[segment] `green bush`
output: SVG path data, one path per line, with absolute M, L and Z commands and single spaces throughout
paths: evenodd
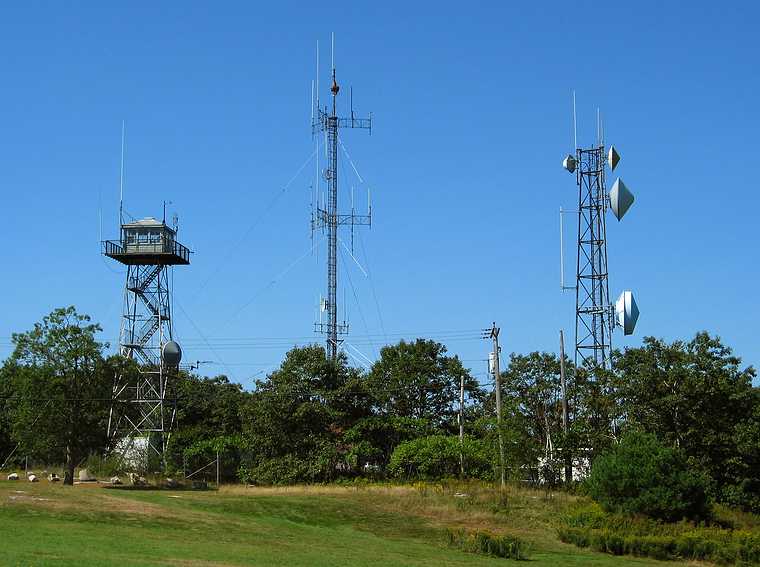
M 394 450 L 388 467 L 391 474 L 395 477 L 409 479 L 438 479 L 457 476 L 460 472 L 460 450 L 464 457 L 464 466 L 467 477 L 476 478 L 488 478 L 492 473 L 492 468 L 487 447 L 482 441 L 466 437 L 461 445 L 458 437 L 452 436 L 435 435 L 420 438 L 399 444 Z
M 262 459 L 244 459 L 238 469 L 238 477 L 240 481 L 247 484 L 268 485 L 285 485 L 303 483 L 318 483 L 335 481 L 339 476 L 339 467 L 342 458 L 335 446 L 325 443 L 304 454 L 288 454 L 278 457 Z
M 725 486 L 721 491 L 720 500 L 725 503 L 748 512 L 760 514 L 760 480 L 754 479 L 745 479 L 734 485 Z
M 104 457 L 97 454 L 90 454 L 81 468 L 85 468 L 93 475 L 97 477 L 110 477 L 122 474 L 126 471 L 128 467 L 122 456 L 115 454 Z
M 578 509 L 562 520 L 562 524 L 558 531 L 559 538 L 564 542 L 610 554 L 643 556 L 663 560 L 704 560 L 722 564 L 760 564 L 760 535 L 740 530 L 725 529 L 718 526 L 699 526 L 689 522 L 666 524 L 643 517 L 634 518 L 615 514 L 606 514 L 595 505 Z
M 308 463 L 297 457 L 291 455 L 287 455 L 281 458 L 264 460 L 253 465 L 241 465 L 238 470 L 238 476 L 241 482 L 246 484 L 267 485 L 281 485 L 294 484 L 306 481 L 309 474 L 309 470 Z
M 639 535 L 624 536 L 608 530 L 595 530 L 580 528 L 563 527 L 557 531 L 562 542 L 575 544 L 580 547 L 589 547 L 596 551 L 619 555 L 631 555 L 649 557 L 661 560 L 703 560 L 715 562 L 719 564 L 760 564 L 760 538 L 747 534 L 736 533 L 710 540 L 710 535 L 684 534 L 679 536 Z
M 614 446 L 594 462 L 587 484 L 589 495 L 608 511 L 629 514 L 643 514 L 649 517 L 671 522 L 686 519 L 698 521 L 710 518 L 710 506 L 707 494 L 708 482 L 704 475 L 689 468 L 685 455 L 676 449 L 663 446 L 653 435 L 639 432 L 631 432 L 624 436 L 619 444 Z
M 528 560 L 528 547 L 526 543 L 518 538 L 509 536 L 500 536 L 484 532 L 467 532 L 463 530 L 448 530 L 447 532 L 449 545 L 461 549 L 465 551 L 509 559 L 524 560 Z

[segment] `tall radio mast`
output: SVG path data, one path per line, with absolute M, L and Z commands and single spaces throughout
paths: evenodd
M 350 214 L 340 214 L 338 206 L 338 133 L 341 128 L 355 128 L 371 130 L 372 118 L 356 118 L 351 105 L 350 117 L 339 117 L 337 113 L 337 98 L 340 88 L 337 82 L 333 56 L 332 63 L 331 108 L 319 106 L 318 80 L 317 81 L 317 111 L 312 122 L 312 134 L 325 134 L 326 141 L 327 165 L 323 173 L 327 188 L 326 202 L 322 202 L 318 199 L 312 214 L 311 225 L 312 231 L 320 229 L 327 232 L 327 298 L 321 301 L 321 310 L 327 313 L 327 323 L 320 321 L 315 323 L 315 331 L 326 335 L 326 348 L 328 358 L 334 362 L 337 358 L 340 336 L 348 333 L 350 327 L 346 321 L 338 322 L 337 288 L 338 258 L 338 230 L 340 226 L 350 226 L 352 231 L 354 226 L 371 226 L 371 206 L 369 202 L 367 215 L 356 215 L 352 207 Z

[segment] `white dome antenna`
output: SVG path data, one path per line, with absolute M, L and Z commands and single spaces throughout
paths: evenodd
M 615 182 L 609 194 L 611 209 L 616 218 L 620 221 L 634 202 L 635 198 L 631 192 L 619 177 Z
M 633 334 L 639 315 L 639 310 L 632 291 L 622 291 L 615 304 L 615 312 L 617 325 L 622 327 L 625 335 L 629 335 Z

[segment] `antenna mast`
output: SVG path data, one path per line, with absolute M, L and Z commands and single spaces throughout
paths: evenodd
M 611 345 L 611 335 L 614 325 L 610 311 L 606 224 L 606 191 L 604 146 L 598 145 L 589 149 L 577 149 L 578 168 L 577 172 L 578 198 L 578 222 L 576 296 L 576 338 L 575 363 L 590 362 L 596 367 L 608 368 Z
M 123 191 L 124 169 L 124 160 L 125 138 L 125 122 L 123 119 L 122 125 L 121 148 L 120 176 L 120 190 L 119 213 L 119 226 L 123 225 Z
M 355 128 L 371 130 L 371 118 L 355 118 L 352 111 L 351 117 L 339 117 L 337 113 L 337 98 L 340 88 L 337 82 L 334 61 L 334 34 L 331 38 L 331 62 L 332 84 L 330 89 L 332 96 L 332 108 L 328 111 L 327 107 L 323 109 L 318 106 L 316 115 L 312 125 L 312 134 L 324 132 L 326 136 L 327 166 L 324 172 L 324 178 L 327 184 L 327 202 L 318 202 L 313 213 L 311 222 L 312 230 L 321 229 L 327 233 L 327 298 L 322 302 L 321 309 L 327 312 L 327 322 L 315 322 L 315 332 L 326 334 L 327 357 L 333 362 L 337 361 L 338 348 L 341 341 L 338 336 L 348 334 L 349 326 L 346 321 L 338 323 L 337 284 L 337 258 L 338 230 L 340 226 L 350 226 L 352 231 L 354 226 L 371 226 L 371 208 L 366 215 L 356 215 L 352 209 L 351 214 L 339 214 L 338 203 L 338 128 Z M 318 78 L 316 99 L 319 101 Z
M 611 339 L 616 323 L 623 327 L 625 335 L 632 334 L 638 317 L 638 309 L 630 291 L 624 291 L 614 306 L 610 302 L 607 248 L 607 234 L 606 214 L 609 208 L 619 221 L 632 204 L 634 197 L 618 177 L 608 194 L 606 186 L 606 168 L 614 171 L 621 157 L 612 145 L 605 151 L 601 111 L 597 109 L 596 143 L 590 148 L 575 147 L 575 154 L 568 155 L 563 162 L 564 169 L 575 174 L 578 191 L 578 225 L 577 246 L 575 347 L 574 360 L 576 368 L 583 366 L 606 369 L 610 368 Z M 575 99 L 573 105 L 575 125 Z

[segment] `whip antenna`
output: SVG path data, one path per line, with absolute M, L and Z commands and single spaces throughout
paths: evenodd
M 121 147 L 120 177 L 120 192 L 119 215 L 119 226 L 123 225 L 123 192 L 124 170 L 124 161 L 125 139 L 125 122 L 123 119 L 122 124 Z

